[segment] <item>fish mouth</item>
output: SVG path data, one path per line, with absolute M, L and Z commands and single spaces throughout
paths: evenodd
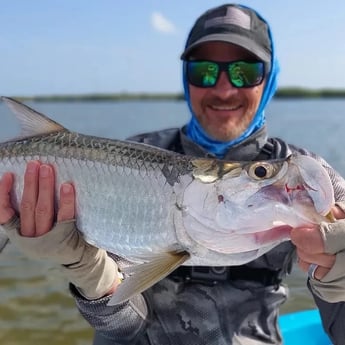
M 318 214 L 326 217 L 335 201 L 334 198 L 333 186 L 330 178 L 326 170 L 327 169 L 320 169 L 320 163 L 314 159 L 308 156 L 302 155 L 295 155 L 290 157 L 291 163 L 295 165 L 304 181 L 304 186 L 313 202 L 315 208 Z

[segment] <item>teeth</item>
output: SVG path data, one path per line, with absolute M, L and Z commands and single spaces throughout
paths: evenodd
M 211 106 L 216 110 L 229 111 L 233 111 L 238 109 L 241 107 L 239 106 L 234 107 L 224 106 Z

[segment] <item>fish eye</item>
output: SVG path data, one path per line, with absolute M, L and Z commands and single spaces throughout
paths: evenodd
M 265 162 L 257 162 L 253 164 L 250 167 L 248 172 L 249 176 L 256 180 L 260 180 L 270 178 L 274 175 L 274 169 L 272 165 L 272 164 Z

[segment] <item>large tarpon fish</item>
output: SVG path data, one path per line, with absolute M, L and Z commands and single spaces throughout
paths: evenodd
M 9 98 L 1 97 L 16 116 L 22 129 L 21 136 L 0 144 L 0 174 L 11 170 L 16 176 L 12 201 L 17 209 L 23 188 L 23 176 L 28 160 L 38 160 L 52 164 L 56 170 L 57 186 L 64 181 L 73 181 L 77 199 L 77 226 L 87 242 L 117 255 L 134 264 L 123 269 L 126 277 L 114 295 L 114 303 L 118 303 L 147 288 L 166 276 L 180 265 L 196 265 L 221 266 L 240 265 L 255 259 L 283 241 L 289 240 L 289 229 L 301 225 L 316 224 L 329 219 L 329 213 L 334 201 L 332 184 L 326 170 L 313 158 L 302 155 L 292 155 L 286 159 L 254 162 L 230 162 L 213 159 L 196 158 L 133 142 L 106 139 L 72 132 L 52 120 L 21 103 Z

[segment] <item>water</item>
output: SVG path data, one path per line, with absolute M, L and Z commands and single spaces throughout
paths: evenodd
M 76 310 L 73 299 L 69 295 L 66 283 L 58 270 L 46 263 L 29 260 L 16 251 L 10 244 L 1 255 L 0 264 L 0 343 L 8 345 L 33 345 L 49 343 L 51 345 L 86 345 L 91 343 L 92 331 Z M 186 105 L 182 102 L 143 102 L 62 103 L 30 103 L 34 108 L 48 115 L 68 128 L 72 130 L 94 135 L 120 139 L 126 138 L 130 135 L 150 130 L 182 125 L 189 117 Z M 345 105 L 345 100 L 274 100 L 266 111 L 270 134 L 274 136 L 279 136 L 295 144 L 305 147 L 318 153 L 343 175 L 345 175 L 345 162 L 342 158 L 342 153 L 345 142 L 345 124 L 343 120 Z M 305 286 L 305 274 L 295 268 L 292 275 L 286 281 L 290 287 L 291 298 L 282 308 L 282 313 L 315 307 L 310 295 Z M 0 130 L 0 141 L 7 139 L 19 132 L 15 122 L 7 109 L 1 103 L 0 108 L 1 125 Z

